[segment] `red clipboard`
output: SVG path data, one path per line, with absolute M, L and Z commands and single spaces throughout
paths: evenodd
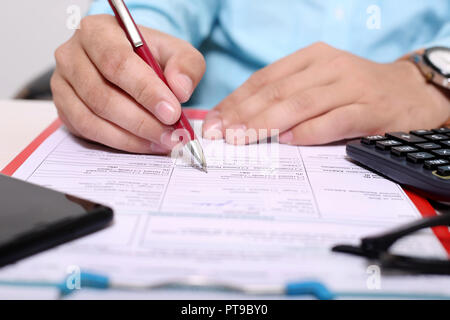
M 58 118 L 35 139 L 17 156 L 1 171 L 2 174 L 12 176 L 17 170 L 40 145 L 63 124 Z M 436 212 L 429 202 L 425 199 L 408 190 L 404 190 L 415 205 L 423 217 L 428 217 L 435 216 Z M 432 230 L 450 257 L 450 228 L 442 226 L 444 227 L 437 227 Z M 192 120 L 203 120 L 207 112 L 208 111 L 202 110 L 190 109 L 186 109 L 185 113 L 188 118 Z

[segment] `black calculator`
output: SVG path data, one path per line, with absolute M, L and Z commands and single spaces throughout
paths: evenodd
M 409 133 L 403 132 L 396 132 L 379 135 L 368 136 L 356 141 L 349 142 L 346 149 L 348 156 L 363 166 L 372 170 L 429 199 L 443 202 L 450 203 L 450 128 L 444 127 L 431 130 L 416 130 Z

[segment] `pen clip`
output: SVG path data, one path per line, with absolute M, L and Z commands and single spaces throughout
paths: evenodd
M 110 0 L 110 1 L 115 9 L 120 18 L 123 25 L 135 49 L 143 46 L 143 41 L 141 37 L 140 33 L 136 25 L 133 20 L 131 15 L 123 1 L 124 0 Z

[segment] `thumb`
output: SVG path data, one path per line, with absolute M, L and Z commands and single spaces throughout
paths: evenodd
M 190 98 L 194 90 L 197 86 L 205 73 L 206 65 L 204 58 L 195 48 L 191 47 L 179 51 L 169 58 L 164 70 L 168 82 L 174 93 L 181 103 L 187 102 Z
M 146 29 L 143 33 L 153 53 L 158 60 L 163 70 L 168 83 L 171 89 L 181 103 L 183 103 L 189 100 L 194 90 L 197 86 L 202 78 L 206 69 L 206 64 L 203 55 L 189 43 L 185 41 L 151 29 Z

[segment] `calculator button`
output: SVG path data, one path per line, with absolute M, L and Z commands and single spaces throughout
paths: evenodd
M 415 135 L 417 136 L 421 136 L 430 135 L 434 134 L 434 132 L 429 130 L 414 130 L 416 131 L 411 131 L 410 133 Z
M 448 140 L 448 136 L 441 134 L 435 134 L 431 135 L 426 135 L 425 138 L 432 141 L 437 141 Z
M 441 144 L 445 147 L 449 147 L 450 149 L 450 140 L 446 140 L 448 141 L 440 141 Z
M 437 167 L 445 165 L 450 164 L 450 163 L 448 160 L 440 159 L 436 159 L 432 160 L 428 160 L 424 162 L 424 168 L 428 170 L 435 170 Z
M 364 144 L 369 145 L 373 145 L 377 142 L 380 141 L 387 140 L 387 138 L 383 136 L 379 135 L 374 135 L 372 136 L 368 136 L 361 139 L 361 142 Z
M 403 144 L 399 142 L 394 140 L 386 140 L 384 141 L 380 141 L 376 142 L 376 146 L 378 149 L 385 150 L 389 150 L 393 147 L 397 146 L 401 146 Z
M 441 166 L 437 168 L 437 174 L 441 176 L 448 177 L 446 176 L 450 176 L 450 165 L 444 165 L 446 166 Z
M 435 158 L 436 157 L 431 154 L 426 152 L 420 152 L 416 153 L 411 153 L 407 154 L 407 158 L 410 162 L 417 163 L 422 163 L 427 160 L 430 160 Z
M 441 134 L 445 134 L 450 133 L 450 128 L 443 127 L 443 128 L 434 129 L 433 131 L 436 133 Z
M 450 149 L 438 149 L 440 150 L 435 150 L 431 152 L 436 155 L 441 157 L 448 158 L 450 157 Z
M 401 157 L 409 153 L 420 151 L 418 149 L 410 146 L 399 146 L 397 147 L 393 147 L 391 151 L 391 153 L 397 156 Z
M 420 149 L 428 151 L 429 150 L 434 150 L 443 148 L 439 145 L 435 143 L 430 142 L 428 143 L 417 144 L 416 147 L 420 148 Z
M 428 141 L 420 137 L 410 134 L 402 132 L 395 132 L 393 133 L 387 133 L 386 136 L 390 139 L 394 139 L 407 144 L 410 144 L 423 143 Z

